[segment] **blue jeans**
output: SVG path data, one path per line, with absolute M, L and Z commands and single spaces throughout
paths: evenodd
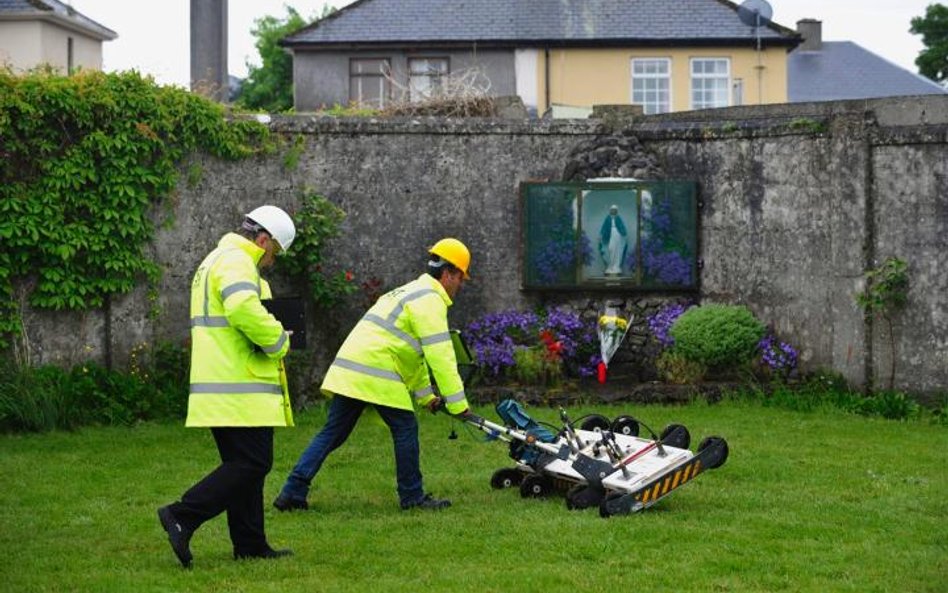
M 393 441 L 396 465 L 397 490 L 401 503 L 413 503 L 424 497 L 419 457 L 418 424 L 414 412 L 370 403 L 336 394 L 331 401 L 327 421 L 301 455 L 281 491 L 281 496 L 293 500 L 305 500 L 312 481 L 329 454 L 347 440 L 366 405 L 373 405 L 390 430 Z

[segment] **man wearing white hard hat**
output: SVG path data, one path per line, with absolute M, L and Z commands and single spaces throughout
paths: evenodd
M 221 458 L 221 464 L 182 495 L 181 500 L 160 508 L 157 516 L 181 565 L 191 567 L 190 539 L 195 531 L 205 522 L 225 511 L 235 558 L 277 558 L 291 554 L 290 550 L 275 550 L 269 545 L 264 531 L 263 486 L 273 462 L 273 427 L 294 425 L 282 362 L 289 350 L 289 336 L 279 321 L 265 309 L 260 300 L 272 298 L 268 283 L 260 277 L 259 270 L 272 265 L 278 252 L 289 248 L 295 237 L 295 227 L 289 215 L 278 207 L 266 205 L 252 210 L 236 231 L 226 234 L 198 267 L 191 285 L 190 319 L 192 347 L 187 427 L 210 427 Z

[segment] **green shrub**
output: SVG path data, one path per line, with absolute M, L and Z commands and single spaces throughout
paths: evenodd
M 547 350 L 541 346 L 536 346 L 525 348 L 519 348 L 514 351 L 514 365 L 512 372 L 515 379 L 522 384 L 552 386 L 558 385 L 561 381 L 563 376 L 563 369 L 561 359 L 549 357 Z
M 798 384 L 772 383 L 766 389 L 758 388 L 731 394 L 737 398 L 743 398 L 759 401 L 764 405 L 805 412 L 834 408 L 866 416 L 878 416 L 895 420 L 906 420 L 920 417 L 921 411 L 920 405 L 904 393 L 896 391 L 879 391 L 866 395 L 851 388 L 840 374 L 830 371 L 819 371 L 807 377 Z M 936 423 L 942 420 L 938 417 L 945 413 L 934 409 L 932 413 Z
M 150 414 L 156 418 L 183 418 L 186 414 L 189 384 L 190 348 L 162 340 L 149 349 L 146 344 L 139 348 L 139 355 L 130 359 L 128 373 L 151 385 L 155 389 L 151 399 Z
M 937 404 L 935 408 L 931 410 L 931 418 L 933 423 L 948 426 L 948 395 L 943 395 L 939 400 L 941 404 Z
M 720 304 L 708 304 L 688 309 L 672 325 L 670 332 L 674 340 L 673 352 L 687 360 L 702 364 L 711 369 L 735 368 L 749 363 L 753 358 L 757 344 L 764 334 L 766 329 L 746 307 Z
M 707 371 L 707 367 L 701 363 L 689 360 L 680 354 L 672 351 L 665 351 L 660 354 L 656 360 L 656 367 L 660 375 L 665 381 L 675 384 L 689 384 L 701 381 L 704 377 Z
M 0 427 L 3 431 L 26 432 L 42 432 L 58 429 L 72 429 L 82 424 L 85 420 L 84 414 L 77 407 L 71 397 L 71 393 L 65 386 L 69 383 L 68 373 L 58 367 L 48 366 L 21 370 L 11 367 L 0 375 Z
M 41 432 L 59 429 L 70 430 L 89 424 L 116 425 L 130 425 L 141 421 L 183 417 L 187 405 L 188 387 L 188 354 L 186 349 L 162 342 L 151 350 L 141 347 L 132 350 L 128 373 L 110 370 L 93 363 L 78 364 L 69 371 L 50 365 L 34 368 L 9 368 L 0 373 L 0 430 L 8 432 Z
M 899 420 L 904 420 L 917 417 L 920 411 L 920 406 L 903 392 L 888 390 L 883 390 L 872 394 L 858 401 L 852 410 L 862 415 L 873 416 L 877 415 L 888 419 Z

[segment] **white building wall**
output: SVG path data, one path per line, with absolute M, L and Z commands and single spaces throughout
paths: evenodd
M 102 42 L 84 34 L 49 23 L 38 21 L 0 21 L 0 62 L 11 65 L 15 71 L 25 71 L 43 64 L 48 64 L 64 72 L 68 65 L 68 39 L 73 38 L 73 68 L 102 70 Z
M 515 69 L 516 93 L 520 96 L 528 110 L 536 111 L 538 107 L 538 60 L 539 50 L 535 49 L 517 49 L 515 52 Z
M 22 21 L 8 22 L 0 22 L 0 62 L 10 66 L 16 71 L 22 71 L 33 67 L 42 62 L 41 26 L 38 21 Z

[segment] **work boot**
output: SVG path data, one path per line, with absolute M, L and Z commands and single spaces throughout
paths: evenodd
M 451 501 L 447 499 L 435 499 L 430 493 L 425 495 L 421 498 L 413 502 L 402 502 L 401 505 L 402 510 L 416 509 L 429 510 L 440 510 L 451 506 Z
M 295 510 L 309 510 L 308 503 L 305 499 L 292 498 L 281 494 L 273 501 L 273 506 L 278 510 L 282 512 L 287 512 Z
M 276 559 L 293 555 L 292 550 L 288 549 L 275 550 L 269 547 L 268 547 L 261 551 L 252 552 L 234 551 L 234 560 L 257 559 Z
M 168 506 L 158 508 L 157 512 L 160 523 L 168 535 L 169 542 L 176 556 L 183 567 L 190 568 L 192 563 L 192 556 L 189 545 L 193 532 L 180 524 Z

